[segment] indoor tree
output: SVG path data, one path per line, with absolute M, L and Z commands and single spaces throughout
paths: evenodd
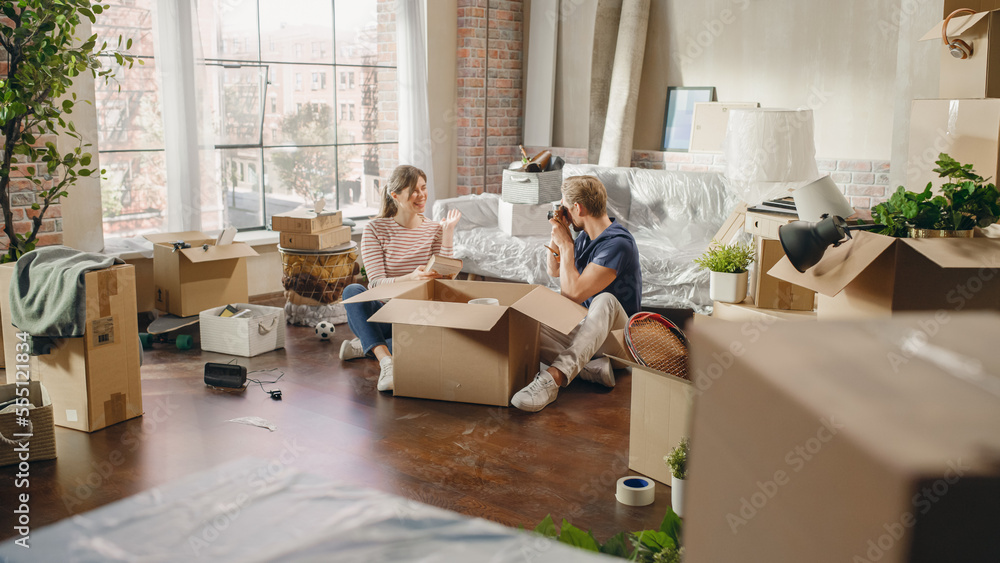
M 98 47 L 96 34 L 84 40 L 74 36 L 77 27 L 85 17 L 92 22 L 110 6 L 83 0 L 0 0 L 0 42 L 7 67 L 5 76 L 0 76 L 0 131 L 4 139 L 0 169 L 0 202 L 9 246 L 1 261 L 12 261 L 35 246 L 43 218 L 50 205 L 65 196 L 78 179 L 98 173 L 91 165 L 92 156 L 73 122 L 67 119 L 77 101 L 76 94 L 64 97 L 76 77 L 86 72 L 107 82 L 113 78 L 115 71 L 102 65 L 99 55 L 112 55 L 119 65 L 131 67 L 135 59 L 126 52 L 131 46 L 131 38 L 124 46 L 119 36 L 117 46 L 109 50 L 107 42 Z M 36 189 L 36 197 L 31 207 L 31 229 L 26 233 L 15 233 L 10 187 L 12 166 L 23 164 L 19 171 Z M 55 142 L 38 143 L 38 137 L 45 134 L 69 136 L 77 140 L 77 146 L 65 154 L 60 154 Z

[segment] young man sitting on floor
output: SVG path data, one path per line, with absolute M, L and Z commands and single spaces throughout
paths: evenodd
M 511 403 L 522 411 L 537 412 L 555 400 L 560 387 L 566 386 L 579 374 L 583 379 L 612 387 L 615 382 L 610 360 L 605 354 L 622 355 L 626 353 L 610 335 L 610 331 L 624 328 L 629 317 L 640 310 L 642 284 L 637 245 L 633 237 L 626 228 L 608 216 L 606 211 L 607 195 L 604 185 L 594 176 L 569 177 L 562 185 L 562 210 L 558 216 L 549 221 L 552 225 L 550 246 L 557 251 L 548 255 L 547 268 L 549 275 L 559 278 L 562 295 L 588 308 L 587 316 L 568 336 L 542 325 L 541 330 L 541 360 L 550 366 L 536 375 L 534 381 L 513 396 Z M 570 225 L 579 232 L 574 242 L 569 229 Z

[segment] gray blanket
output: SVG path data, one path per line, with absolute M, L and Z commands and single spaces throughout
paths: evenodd
M 17 262 L 9 293 L 12 324 L 33 337 L 33 351 L 48 353 L 39 350 L 41 342 L 35 341 L 40 337 L 54 338 L 73 337 L 83 337 L 86 325 L 86 297 L 84 275 L 89 271 L 101 269 L 125 262 L 117 258 L 94 253 L 86 253 L 63 246 L 52 246 L 38 249 L 24 254 Z

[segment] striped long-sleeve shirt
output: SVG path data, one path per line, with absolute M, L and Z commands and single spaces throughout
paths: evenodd
M 362 258 L 370 288 L 395 281 L 395 278 L 411 273 L 419 266 L 426 264 L 432 255 L 451 257 L 453 252 L 452 246 L 443 246 L 443 231 L 439 222 L 430 221 L 421 214 L 422 222 L 419 227 L 412 229 L 403 228 L 392 218 L 376 218 L 371 220 L 363 231 L 361 246 Z

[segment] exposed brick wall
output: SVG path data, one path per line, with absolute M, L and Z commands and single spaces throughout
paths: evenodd
M 376 133 L 376 142 L 398 142 L 399 119 L 398 114 L 398 89 L 397 70 L 393 69 L 378 69 L 377 84 L 378 125 Z M 396 13 L 396 0 L 377 0 L 377 38 L 378 64 L 395 66 L 397 62 Z M 381 145 L 379 149 L 379 178 L 387 181 L 395 167 L 399 164 L 398 145 Z
M 519 157 L 518 145 L 522 140 L 523 122 L 523 4 L 522 0 L 458 0 L 457 133 L 457 194 L 462 195 L 486 191 L 499 193 L 501 184 L 502 170 Z

